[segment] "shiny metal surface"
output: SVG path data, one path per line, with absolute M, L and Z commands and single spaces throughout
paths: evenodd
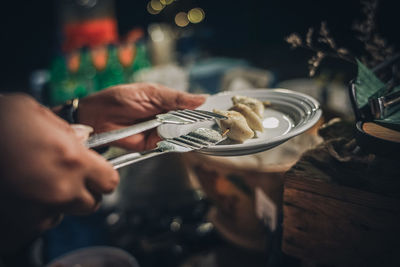
M 116 169 L 132 164 L 139 161 L 166 153 L 172 152 L 176 152 L 181 153 L 206 148 L 217 144 L 226 139 L 226 136 L 222 136 L 221 134 L 214 130 L 206 128 L 199 128 L 185 135 L 161 141 L 157 143 L 157 148 L 148 151 L 140 152 L 129 153 L 115 158 L 108 161 L 113 165 L 113 167 Z
M 400 109 L 400 91 L 399 91 L 383 96 L 377 98 L 373 98 L 369 99 L 369 103 L 371 111 L 372 114 L 375 119 L 383 119 L 389 116 L 395 112 Z
M 169 124 L 178 125 L 189 124 L 206 121 L 212 121 L 218 119 L 226 119 L 226 117 L 208 111 L 196 110 L 194 111 L 185 109 L 187 110 L 183 110 L 171 111 L 167 113 L 157 115 L 155 119 L 137 124 L 124 128 L 107 132 L 96 134 L 92 136 L 87 140 L 85 145 L 90 148 L 96 147 L 102 145 L 110 143 L 142 132 L 156 127 L 162 124 Z
M 264 132 L 257 132 L 257 136 L 242 143 L 235 143 L 229 139 L 216 145 L 201 149 L 197 152 L 210 155 L 221 156 L 235 156 L 246 155 L 261 152 L 272 148 L 308 130 L 318 122 L 322 114 L 320 107 L 319 102 L 313 98 L 305 94 L 285 89 L 253 89 L 244 91 L 224 92 L 210 96 L 207 100 L 199 109 L 212 111 L 214 109 L 227 110 L 232 106 L 232 102 L 231 98 L 236 95 L 241 95 L 255 98 L 261 101 L 269 101 L 272 106 L 265 108 L 263 116 Z M 214 122 L 210 121 L 206 122 L 202 122 L 196 125 L 184 125 L 180 127 L 174 127 L 170 125 L 162 125 L 158 127 L 158 132 L 161 137 L 166 139 L 171 138 L 185 134 L 191 131 L 196 127 L 208 128 L 213 129 L 218 128 Z

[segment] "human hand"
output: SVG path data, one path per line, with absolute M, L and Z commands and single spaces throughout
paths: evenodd
M 204 95 L 195 95 L 174 90 L 158 84 L 150 83 L 133 83 L 135 84 L 118 85 L 89 96 L 80 100 L 78 112 L 78 119 L 79 123 L 85 124 L 93 127 L 96 133 L 113 130 L 128 126 L 152 118 L 158 114 L 177 109 L 194 109 L 203 103 L 206 98 Z M 143 150 L 153 148 L 160 139 L 157 134 L 155 129 L 116 141 L 114 144 L 128 149 L 137 150 Z
M 68 124 L 56 116 L 48 109 L 40 105 L 31 98 L 24 95 L 12 95 L 0 97 L 0 149 L 1 153 L 0 158 L 0 235 L 8 249 L 19 245 L 18 241 L 27 241 L 34 236 L 58 223 L 63 213 L 70 214 L 85 214 L 97 210 L 102 194 L 111 192 L 117 186 L 119 179 L 118 174 L 107 161 L 95 152 L 86 148 Z M 0 240 L 0 250 L 4 248 L 2 243 Z

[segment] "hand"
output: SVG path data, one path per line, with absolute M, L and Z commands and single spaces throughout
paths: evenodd
M 164 113 L 171 110 L 182 109 L 193 109 L 202 104 L 205 100 L 205 95 L 196 95 L 173 90 L 161 85 L 150 83 L 133 83 L 135 84 L 119 85 L 102 91 L 80 100 L 78 112 L 78 119 L 79 123 L 92 126 L 97 133 L 118 129 L 122 127 L 126 127 L 139 122 L 153 118 L 157 114 Z M 143 150 L 153 148 L 160 139 L 155 129 L 114 142 L 114 144 L 133 150 Z
M 59 221 L 63 213 L 72 214 L 84 214 L 97 210 L 102 194 L 111 192 L 117 185 L 119 180 L 118 173 L 97 153 L 86 148 L 68 124 L 56 116 L 48 109 L 40 105 L 28 96 L 20 95 L 0 96 L 0 149 L 1 153 L 0 158 L 0 215 L 0 250 L 4 249 L 2 241 L 7 242 L 7 248 L 19 245 L 17 241 L 26 241 L 42 231 L 48 229 Z

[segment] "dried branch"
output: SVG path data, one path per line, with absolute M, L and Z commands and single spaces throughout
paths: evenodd
M 308 61 L 309 69 L 309 74 L 311 77 L 314 76 L 318 68 L 323 60 L 327 57 L 339 58 L 351 63 L 355 63 L 355 59 L 348 50 L 342 47 L 338 48 L 336 43 L 332 37 L 328 28 L 326 22 L 322 22 L 320 27 L 319 34 L 317 38 L 317 44 L 313 43 L 314 28 L 310 27 L 307 32 L 305 41 L 304 43 L 302 39 L 298 33 L 294 33 L 285 38 L 286 42 L 288 42 L 291 46 L 291 48 L 296 48 L 301 47 L 315 52 L 315 55 Z
M 395 54 L 395 50 L 394 46 L 389 45 L 387 41 L 378 33 L 377 29 L 376 16 L 378 8 L 379 0 L 361 0 L 363 16 L 365 20 L 353 22 L 352 28 L 356 33 L 355 38 L 362 43 L 366 54 L 361 54 L 357 56 L 365 64 L 370 67 L 375 66 L 391 57 Z M 300 34 L 294 33 L 284 39 L 291 45 L 291 48 L 296 48 L 301 47 L 315 52 L 315 54 L 308 62 L 310 76 L 314 76 L 321 63 L 325 58 L 330 57 L 338 58 L 354 64 L 356 56 L 351 53 L 347 48 L 339 47 L 332 36 L 327 26 L 327 22 L 323 21 L 320 26 L 318 36 L 314 36 L 314 28 L 309 28 L 306 34 L 304 42 Z M 317 40 L 316 44 L 313 40 Z
M 393 56 L 395 51 L 394 46 L 389 45 L 387 41 L 378 33 L 376 20 L 379 0 L 365 0 L 361 2 L 362 6 L 362 12 L 365 17 L 363 21 L 355 21 L 352 26 L 353 30 L 357 33 L 356 38 L 363 43 L 364 48 L 367 54 L 363 58 L 363 63 L 370 67 L 375 66 L 389 58 Z
M 286 42 L 288 42 L 291 46 L 291 48 L 295 48 L 299 47 L 303 45 L 302 42 L 302 40 L 298 33 L 293 33 L 291 34 L 287 37 L 285 38 Z
M 336 50 L 337 49 L 336 44 L 334 40 L 331 36 L 329 31 L 327 27 L 327 24 L 324 20 L 321 24 L 320 28 L 320 32 L 319 32 L 321 37 L 319 38 L 318 39 L 319 42 L 327 44 L 332 50 Z
M 312 47 L 313 47 L 313 39 L 312 41 L 314 30 L 311 26 L 308 30 L 308 31 L 306 35 L 306 42 L 307 46 Z

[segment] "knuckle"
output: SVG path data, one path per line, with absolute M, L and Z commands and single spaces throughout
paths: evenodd
M 116 188 L 119 182 L 119 178 L 118 173 L 116 173 L 113 169 L 113 172 L 105 172 L 101 174 L 96 178 L 92 180 L 92 186 L 90 186 L 92 192 L 95 192 L 101 194 L 107 194 L 113 192 Z
M 73 199 L 73 192 L 72 188 L 71 183 L 62 180 L 54 183 L 51 189 L 48 191 L 49 201 L 57 205 L 63 205 L 67 203 Z
M 83 193 L 82 193 L 80 197 L 80 203 L 78 213 L 83 214 L 89 214 L 95 212 L 100 207 L 101 199 L 101 195 L 87 192 Z
M 107 180 L 107 182 L 104 188 L 104 193 L 110 193 L 114 191 L 115 190 L 119 183 L 119 176 L 117 171 L 113 170 L 112 171 L 109 176 Z
M 72 146 L 65 145 L 64 143 L 60 143 L 55 145 L 55 152 L 62 156 L 61 157 L 62 165 L 67 168 L 76 169 L 83 167 L 82 156 L 78 149 L 77 150 L 73 144 L 70 145 Z

